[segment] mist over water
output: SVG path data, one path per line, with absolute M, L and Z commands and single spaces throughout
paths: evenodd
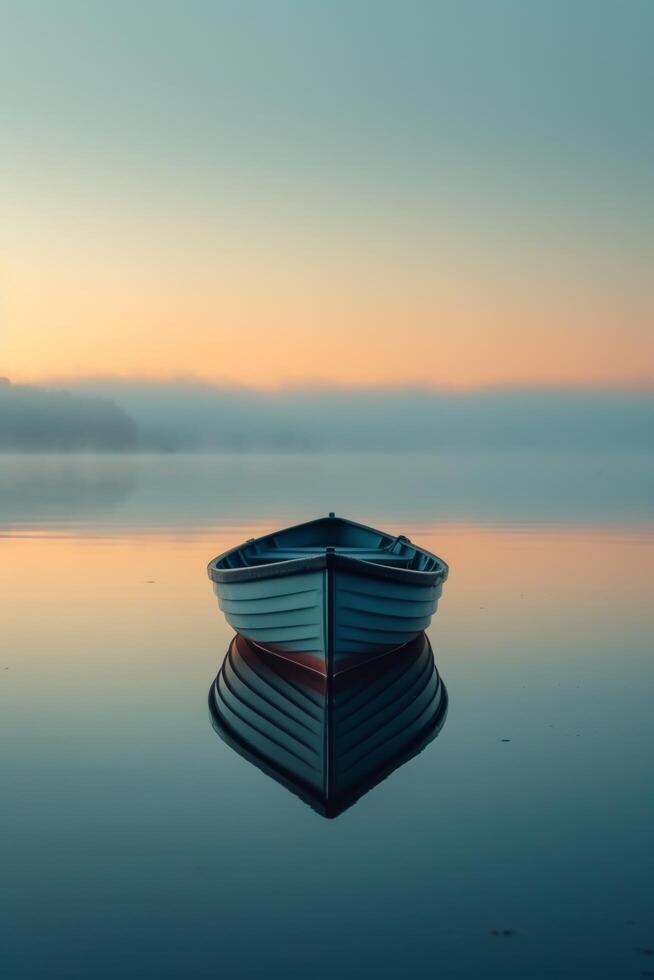
M 654 395 L 651 389 L 533 388 L 496 388 L 455 391 L 403 388 L 346 388 L 261 390 L 218 386 L 195 382 L 144 382 L 109 379 L 71 382 L 68 390 L 15 386 L 0 387 L 0 449 L 19 451 L 94 450 L 98 451 L 133 450 L 174 452 L 255 451 L 265 452 L 454 450 L 647 451 L 654 450 Z
M 370 522 L 387 523 L 401 531 L 399 524 L 465 523 L 538 525 L 643 524 L 654 520 L 654 456 L 642 452 L 498 451 L 494 452 L 444 451 L 388 453 L 387 452 L 277 453 L 17 454 L 0 456 L 0 529 L 97 526 L 107 529 L 195 530 L 226 524 L 269 526 L 272 514 L 282 525 L 332 512 Z

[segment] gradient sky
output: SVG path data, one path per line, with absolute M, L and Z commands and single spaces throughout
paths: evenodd
M 270 386 L 321 383 L 359 384 L 640 383 L 654 378 L 653 176 L 654 6 L 649 0 L 517 2 L 335 0 L 203 1 L 0 0 L 0 373 L 18 380 L 114 373 L 150 377 L 192 374 L 211 380 Z

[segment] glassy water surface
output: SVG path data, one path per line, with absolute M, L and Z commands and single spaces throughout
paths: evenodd
M 652 646 L 653 469 L 650 459 L 629 456 L 483 455 L 405 456 L 44 457 L 0 458 L 0 659 L 2 815 L 2 975 L 9 977 L 398 977 L 640 977 L 654 971 L 654 894 L 651 837 L 654 815 L 651 726 L 654 685 Z M 447 720 L 435 738 L 331 820 L 216 736 L 206 698 L 232 637 L 215 603 L 204 568 L 209 558 L 247 536 L 332 510 L 407 535 L 446 558 L 452 570 L 428 636 L 449 697 Z

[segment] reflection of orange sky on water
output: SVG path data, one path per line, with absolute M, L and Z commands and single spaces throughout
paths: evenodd
M 130 645 L 136 641 L 152 647 L 153 660 L 163 651 L 183 659 L 208 643 L 226 644 L 231 633 L 216 605 L 205 569 L 208 559 L 243 539 L 243 528 L 219 528 L 194 535 L 144 534 L 131 537 L 4 537 L 0 582 L 3 599 L 3 637 L 8 651 L 14 642 L 30 643 L 36 657 L 94 657 L 94 650 L 119 662 L 129 658 Z M 582 619 L 587 623 L 589 644 L 599 628 L 619 644 L 620 632 L 641 622 L 649 607 L 649 585 L 652 569 L 652 529 L 589 529 L 520 531 L 448 526 L 407 530 L 413 539 L 440 554 L 450 563 L 451 573 L 431 632 L 453 652 L 472 637 L 485 644 L 489 636 L 524 635 L 526 657 L 530 638 L 550 635 L 559 644 L 561 631 Z M 461 637 L 460 622 L 466 622 L 467 637 Z M 450 636 L 449 622 L 460 624 Z M 620 590 L 615 589 L 615 576 L 620 575 Z

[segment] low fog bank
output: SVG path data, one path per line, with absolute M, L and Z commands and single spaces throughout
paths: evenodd
M 106 397 L 91 393 L 85 394 L 26 385 L 11 385 L 7 379 L 0 379 L 0 451 L 51 452 L 106 451 L 110 452 L 132 450 L 138 447 L 138 428 L 133 419 L 121 408 Z
M 106 380 L 75 384 L 77 391 L 111 398 L 137 422 L 141 449 L 167 451 L 263 451 L 468 449 L 639 450 L 654 448 L 654 391 L 569 389 L 495 389 L 472 391 L 318 389 L 269 392 L 211 386 L 193 382 L 141 383 Z
M 251 451 L 278 452 L 392 450 L 598 450 L 651 451 L 654 447 L 654 393 L 649 389 L 493 389 L 459 392 L 403 389 L 325 389 L 270 392 L 214 386 L 188 381 L 154 383 L 107 379 L 70 382 L 67 391 L 5 384 L 0 387 L 0 449 L 18 451 L 132 450 L 174 452 Z

